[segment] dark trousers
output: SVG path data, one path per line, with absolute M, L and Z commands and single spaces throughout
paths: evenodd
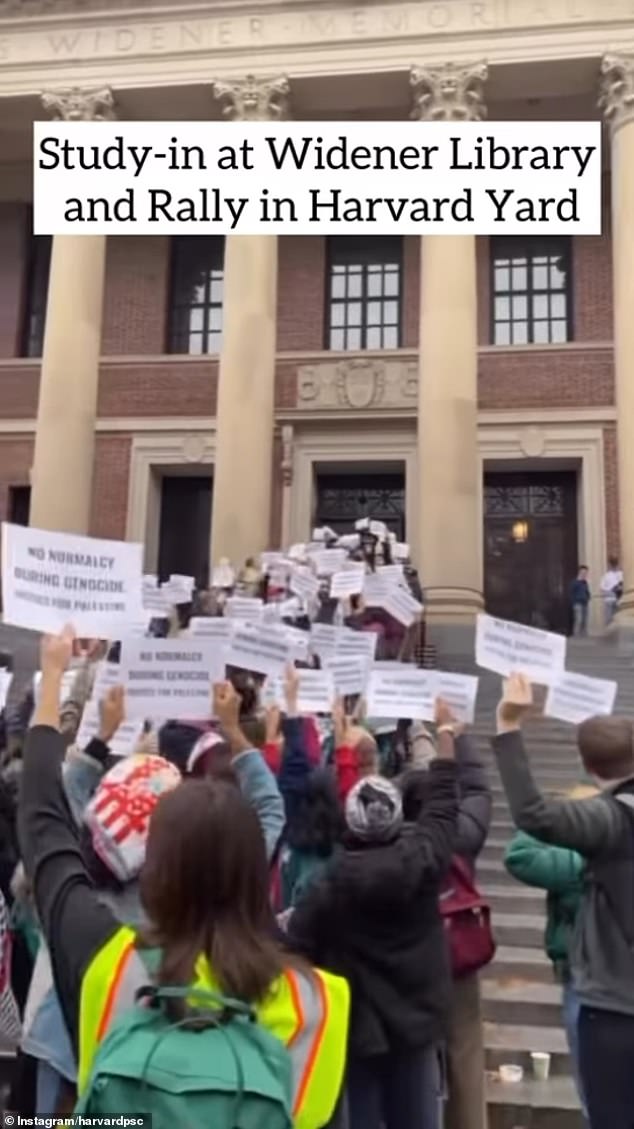
M 347 1086 L 349 1121 L 349 1129 L 439 1129 L 442 1103 L 442 1082 L 438 1048 L 430 1047 L 415 1051 L 404 1050 L 363 1059 L 349 1059 L 347 1071 Z
M 582 1006 L 578 1026 L 580 1070 L 585 1092 L 591 1129 L 634 1129 L 634 1016 L 589 1008 Z

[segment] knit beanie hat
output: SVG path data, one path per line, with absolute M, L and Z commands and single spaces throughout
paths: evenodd
M 397 788 L 388 780 L 379 776 L 369 776 L 359 781 L 350 792 L 346 800 L 345 811 L 346 822 L 349 829 L 355 837 L 365 841 L 386 842 L 396 837 L 403 823 L 403 816 L 401 796 Z
M 121 759 L 102 779 L 93 797 L 85 809 L 84 821 L 90 832 L 95 853 L 120 882 L 126 883 L 137 877 L 144 863 L 150 818 L 161 796 L 175 788 L 181 781 L 181 775 L 177 768 L 161 757 L 142 755 Z

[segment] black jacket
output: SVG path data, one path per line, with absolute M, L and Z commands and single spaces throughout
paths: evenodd
M 549 799 L 541 795 L 533 780 L 521 733 L 512 732 L 495 737 L 494 749 L 513 818 L 519 828 L 544 842 L 576 851 L 586 859 L 586 884 L 572 944 L 571 963 L 576 990 L 583 1004 L 634 1016 L 634 777 L 593 798 L 582 800 Z
M 458 771 L 459 809 L 456 839 L 453 852 L 475 863 L 485 843 L 489 831 L 492 811 L 492 795 L 484 760 L 472 738 L 464 734 L 456 739 L 456 760 Z
M 441 1038 L 450 995 L 451 978 L 443 927 L 438 908 L 439 882 L 449 865 L 454 845 L 458 807 L 455 763 L 439 759 L 430 766 L 430 793 L 424 813 L 418 824 L 405 824 L 398 838 L 389 843 L 369 845 L 350 840 L 334 857 L 324 878 L 311 888 L 290 919 L 289 932 L 291 944 L 326 969 L 342 974 L 350 981 L 352 998 L 350 1053 L 360 1058 L 399 1049 L 424 1047 Z

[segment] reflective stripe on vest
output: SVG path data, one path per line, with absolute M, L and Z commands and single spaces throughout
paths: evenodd
M 328 1123 L 334 1110 L 343 1081 L 347 1041 L 349 1010 L 349 989 L 345 980 L 317 970 L 307 972 L 287 969 L 272 988 L 265 1001 L 256 1008 L 258 1022 L 286 1046 L 292 1062 L 293 1086 L 293 1113 L 296 1129 L 316 1129 Z M 115 1021 L 133 1006 L 139 989 L 146 986 L 150 979 L 147 968 L 135 948 L 136 934 L 125 926 L 118 930 L 92 961 L 84 975 L 81 992 L 78 1088 L 80 1096 L 88 1083 L 93 1062 L 100 1042 Z M 196 986 L 220 991 L 205 958 L 199 957 L 196 968 Z

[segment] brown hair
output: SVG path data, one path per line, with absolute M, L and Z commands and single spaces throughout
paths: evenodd
M 165 985 L 186 985 L 193 982 L 197 958 L 204 953 L 222 992 L 252 1003 L 262 999 L 283 969 L 283 956 L 274 939 L 274 923 L 269 901 L 269 874 L 264 841 L 257 816 L 235 787 L 219 779 L 186 781 L 160 799 L 150 822 L 145 865 L 141 875 L 141 900 L 152 925 L 147 941 L 163 951 L 159 982 Z
M 577 736 L 578 746 L 586 771 L 606 781 L 623 779 L 634 773 L 634 730 L 632 722 L 626 718 L 597 716 L 585 721 L 579 726 Z

